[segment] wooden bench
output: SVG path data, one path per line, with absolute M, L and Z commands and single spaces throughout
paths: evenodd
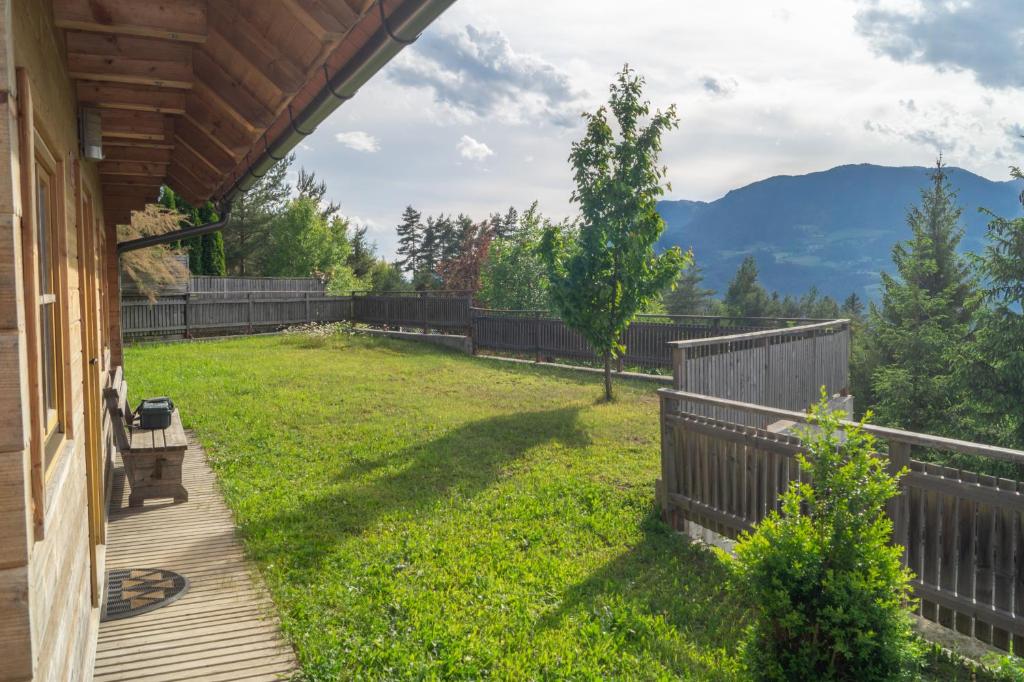
M 182 470 L 187 441 L 178 410 L 173 410 L 170 427 L 158 430 L 142 429 L 132 425 L 132 411 L 127 401 L 127 383 L 123 381 L 119 385 L 106 390 L 107 407 L 110 411 L 115 440 L 123 461 L 127 480 L 130 486 L 129 507 L 141 507 L 146 499 L 173 498 L 174 502 L 184 502 L 188 500 L 188 493 L 182 483 Z

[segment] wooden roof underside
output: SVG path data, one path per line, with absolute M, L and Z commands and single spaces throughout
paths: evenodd
M 107 220 L 126 223 L 131 212 L 154 200 L 161 184 L 168 184 L 194 205 L 221 194 L 247 169 L 258 154 L 290 125 L 289 104 L 296 114 L 324 88 L 326 80 L 342 67 L 380 25 L 372 0 L 53 0 L 56 25 L 64 31 L 68 67 L 81 105 L 101 110 L 104 158 L 99 164 Z M 387 2 L 389 13 L 401 0 Z

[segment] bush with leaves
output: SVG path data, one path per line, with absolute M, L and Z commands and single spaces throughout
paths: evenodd
M 884 510 L 887 501 L 898 493 L 897 479 L 887 473 L 884 460 L 873 456 L 877 446 L 873 437 L 860 427 L 842 426 L 839 415 L 830 411 L 823 393 L 821 402 L 810 410 L 810 427 L 803 436 L 807 454 L 797 455 L 802 467 L 810 474 L 810 482 L 794 483 L 782 497 L 782 513 L 771 512 L 759 525 L 756 532 L 742 536 L 736 548 L 735 575 L 756 610 L 744 644 L 745 661 L 755 680 L 888 680 L 912 677 L 918 666 L 920 647 L 912 637 L 908 607 L 910 573 L 901 565 L 901 548 L 890 544 L 892 525 Z

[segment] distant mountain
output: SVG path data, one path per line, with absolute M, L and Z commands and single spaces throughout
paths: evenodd
M 677 200 L 659 202 L 658 208 L 667 225 L 659 246 L 693 247 L 696 260 L 704 270 L 707 286 L 723 292 L 742 259 L 750 253 L 757 258 L 762 283 L 770 290 L 801 295 L 815 284 L 822 293 L 841 299 L 854 290 L 863 297 L 876 298 L 880 270 L 892 271 L 891 250 L 893 244 L 910 236 L 905 218 L 908 209 L 919 202 L 921 188 L 928 186 L 932 169 L 923 167 L 892 167 L 858 164 L 797 176 L 776 176 L 739 188 L 712 202 Z M 978 211 L 982 206 L 1008 218 L 1022 214 L 1018 197 L 1023 185 L 1018 181 L 992 181 L 962 169 L 948 168 L 950 182 L 957 191 L 966 233 L 962 243 L 963 250 L 981 252 L 988 217 Z

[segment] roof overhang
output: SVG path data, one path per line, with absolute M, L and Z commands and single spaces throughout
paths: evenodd
M 449 0 L 120 0 L 53 0 L 56 25 L 64 31 L 68 67 L 81 105 L 100 109 L 104 158 L 99 164 L 107 222 L 127 223 L 131 212 L 154 200 L 162 183 L 172 187 L 192 204 L 229 199 L 248 187 L 301 140 L 455 1 Z

